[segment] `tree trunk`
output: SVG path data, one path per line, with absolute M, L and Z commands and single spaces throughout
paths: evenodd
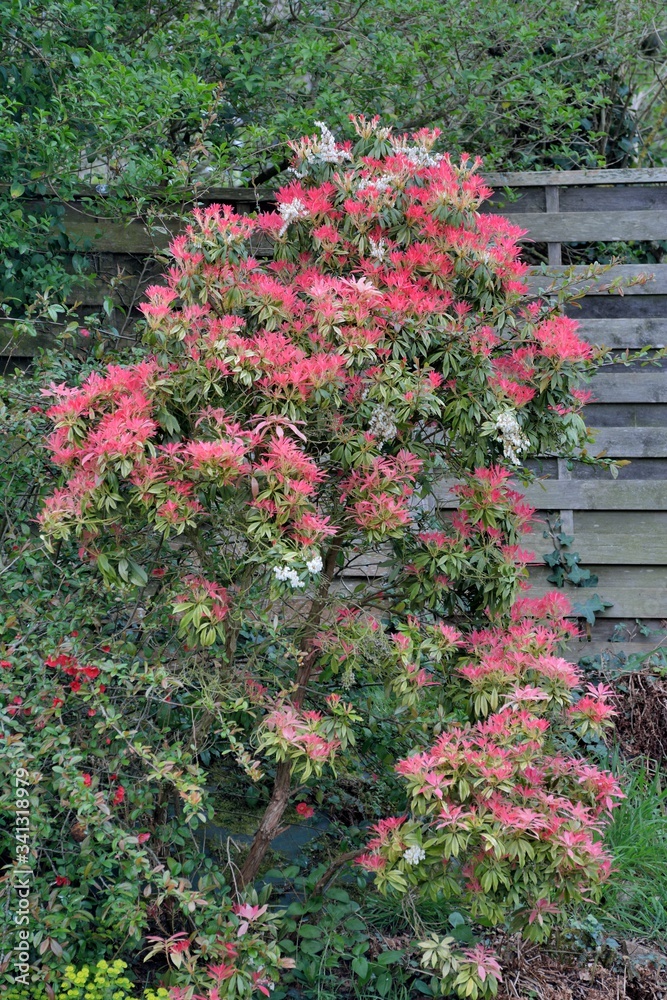
M 278 764 L 275 781 L 270 801 L 264 814 L 240 873 L 240 881 L 243 887 L 253 881 L 256 877 L 263 859 L 272 841 L 279 831 L 282 817 L 289 801 L 290 791 L 291 766 L 289 761 Z
M 275 781 L 270 800 L 253 840 L 248 854 L 240 872 L 240 882 L 243 887 L 256 879 L 259 868 L 272 840 L 277 834 L 280 828 L 282 817 L 288 804 L 291 790 L 291 763 L 288 761 L 278 764 Z M 295 707 L 301 708 L 319 650 L 313 644 L 312 628 L 319 624 L 335 569 L 341 542 L 332 544 L 327 555 L 322 581 L 309 613 L 302 645 L 302 651 L 307 653 L 297 673 L 296 679 L 296 690 L 293 701 Z

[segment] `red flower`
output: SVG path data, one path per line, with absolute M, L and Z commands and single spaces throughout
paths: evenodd
M 59 887 L 66 886 L 70 885 L 72 883 L 68 877 L 61 875 L 57 875 L 53 884 Z
M 70 687 L 70 688 L 73 693 L 77 693 L 81 688 L 81 682 L 77 680 L 71 682 Z
M 60 698 L 56 697 L 53 699 L 52 706 L 53 708 L 57 708 L 64 704 L 64 700 Z
M 10 669 L 12 665 L 11 661 L 7 660 L 0 660 L 0 667 L 7 669 Z
M 150 833 L 144 832 L 146 833 L 141 833 L 137 835 L 137 840 L 139 844 L 142 844 L 146 842 L 150 839 Z
M 90 787 L 92 780 L 92 776 L 88 773 L 84 773 L 83 776 L 83 780 L 84 786 L 89 787 Z
M 106 645 L 102 646 L 102 651 L 106 653 L 108 653 L 112 650 L 111 649 L 110 645 Z
M 315 811 L 313 807 L 304 802 L 299 802 L 296 807 L 296 811 L 299 816 L 305 819 L 309 819 L 313 816 Z
M 75 630 L 70 633 L 70 635 L 73 637 L 78 637 L 79 633 L 79 632 Z
M 125 795 L 125 790 L 123 786 L 119 786 L 115 792 L 114 796 L 112 801 L 115 806 L 123 802 Z

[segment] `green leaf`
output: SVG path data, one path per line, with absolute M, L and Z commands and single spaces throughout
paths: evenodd
M 400 961 L 406 953 L 403 951 L 394 950 L 381 953 L 377 956 L 376 961 L 379 965 L 385 966 L 393 964 Z
M 322 933 L 322 928 L 308 924 L 302 924 L 299 928 L 299 937 L 312 939 L 321 937 Z
M 364 980 L 367 978 L 369 971 L 369 964 L 367 959 L 363 956 L 359 956 L 352 960 L 351 967 L 352 969 L 360 979 Z
M 13 199 L 21 197 L 25 190 L 25 186 L 17 182 L 12 182 L 10 189 L 10 194 Z
M 393 979 L 390 972 L 383 972 L 377 977 L 376 988 L 380 996 L 384 997 L 388 995 L 393 983 Z
M 342 903 L 346 903 L 350 901 L 349 895 L 346 891 L 336 887 L 332 887 L 327 890 L 325 894 L 327 897 L 338 901 Z

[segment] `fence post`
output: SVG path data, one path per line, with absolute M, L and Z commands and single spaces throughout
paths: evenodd
M 547 213 L 559 213 L 559 194 L 560 190 L 559 186 L 547 184 L 545 187 L 545 201 Z M 549 265 L 561 265 L 562 262 L 561 243 L 547 243 L 548 253 L 548 261 Z

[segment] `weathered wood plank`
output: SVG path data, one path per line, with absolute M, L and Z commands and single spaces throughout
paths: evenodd
M 528 231 L 522 240 L 569 243 L 587 241 L 636 240 L 662 240 L 667 238 L 667 211 L 648 211 L 563 212 L 553 213 L 512 213 L 511 222 Z
M 663 655 L 667 655 L 667 645 L 663 640 L 662 653 L 656 642 L 610 641 L 595 638 L 591 641 L 583 640 L 574 640 L 565 646 L 565 657 L 576 662 L 585 657 L 599 656 L 607 662 L 623 653 L 626 657 L 637 656 L 645 657 L 652 654 L 657 659 Z
M 55 346 L 54 336 L 48 332 L 41 332 L 35 337 L 25 334 L 19 337 L 14 337 L 4 329 L 0 323 L 0 358 L 28 358 L 36 356 L 40 350 Z
M 593 401 L 604 403 L 667 403 L 667 369 L 661 370 L 628 371 L 620 370 L 611 374 L 601 373 L 593 378 L 590 383 L 590 388 L 593 394 Z
M 667 238 L 667 211 L 653 210 L 649 211 L 588 212 L 521 212 L 511 213 L 511 222 L 528 231 L 523 239 L 541 242 L 567 242 L 618 240 L 659 240 Z M 148 254 L 165 248 L 174 234 L 181 228 L 176 222 L 162 221 L 161 226 L 149 233 L 142 222 L 123 224 L 76 218 L 67 225 L 68 235 L 80 249 L 93 248 L 100 252 L 137 253 Z
M 158 202 L 168 203 L 193 201 L 218 202 L 227 204 L 269 202 L 274 200 L 276 193 L 266 187 L 232 187 L 216 186 L 210 187 L 195 183 L 192 187 L 182 191 L 158 187 L 148 189 L 144 194 Z M 82 184 L 72 197 L 61 203 L 77 205 L 77 202 L 92 200 L 98 203 L 115 196 L 123 197 L 122 191 L 112 189 L 104 191 L 100 185 L 94 186 Z M 26 202 L 42 203 L 43 200 L 34 195 L 30 195 L 20 200 L 19 204 Z M 9 192 L 10 184 L 0 184 L 0 192 Z
M 661 186 L 636 185 L 619 187 L 569 187 L 559 188 L 560 196 L 560 212 L 603 211 L 667 210 L 667 185 Z M 535 189 L 524 188 L 520 191 L 530 192 Z M 536 210 L 530 205 L 529 211 Z
M 667 210 L 667 186 L 636 185 L 619 187 L 567 187 L 547 186 L 543 188 L 518 188 L 513 191 L 511 197 L 504 193 L 506 189 L 496 192 L 493 198 L 481 204 L 480 211 L 504 215 L 509 217 L 521 212 L 536 213 L 546 212 L 547 196 L 557 193 L 559 197 L 558 207 L 552 210 L 564 213 L 597 212 L 615 212 Z
M 646 346 L 664 347 L 667 343 L 667 318 L 583 318 L 579 320 L 579 335 L 590 344 L 602 345 L 612 349 L 636 348 Z
M 593 564 L 633 566 L 667 566 L 667 512 L 644 511 L 638 512 L 607 511 L 603 512 L 577 511 L 574 515 L 573 533 L 575 539 L 569 549 L 580 554 L 582 565 L 588 566 Z M 545 525 L 536 518 L 530 531 L 522 536 L 522 547 L 535 554 L 538 560 L 546 553 L 552 550 L 551 538 L 544 538 Z
M 564 592 L 573 603 L 583 603 L 596 592 L 603 599 L 613 602 L 613 606 L 605 612 L 604 618 L 667 618 L 667 567 L 626 567 L 590 565 L 589 569 L 598 575 L 599 581 L 595 588 L 567 588 Z M 530 587 L 526 594 L 537 597 L 556 588 L 547 581 L 548 567 L 532 567 L 530 573 Z
M 592 169 L 557 171 L 505 172 L 484 172 L 483 177 L 490 187 L 530 187 L 551 185 L 566 186 L 596 185 L 603 184 L 644 184 L 667 183 L 667 168 L 631 168 L 617 169 L 602 168 Z
M 617 458 L 662 458 L 667 457 L 667 427 L 605 427 L 597 430 L 594 444 L 589 447 L 589 452 L 596 455 L 604 451 L 608 457 Z
M 167 230 L 165 226 L 163 232 L 153 231 L 149 233 L 143 223 L 133 222 L 126 225 L 106 222 L 102 223 L 87 220 L 74 223 L 68 227 L 67 234 L 81 252 L 93 250 L 99 252 L 111 252 L 146 255 L 165 250 L 180 227 L 174 226 L 173 230 Z
M 667 483 L 660 480 L 578 480 L 560 481 L 553 479 L 535 483 L 526 488 L 516 486 L 526 497 L 527 503 L 539 510 L 551 510 L 570 509 L 574 510 L 667 511 Z M 450 490 L 452 483 L 443 482 L 436 490 L 439 506 L 443 508 L 454 508 L 458 505 L 456 497 Z
M 643 265 L 617 265 L 609 269 L 598 279 L 583 280 L 587 269 L 583 266 L 568 267 L 564 265 L 535 269 L 527 278 L 527 283 L 530 293 L 535 294 L 541 291 L 548 292 L 555 282 L 559 285 L 571 271 L 575 278 L 572 289 L 584 289 L 587 295 L 608 295 L 607 288 L 612 280 L 620 279 L 627 282 L 647 275 L 649 279 L 645 284 L 632 286 L 624 290 L 624 295 L 660 295 L 667 294 L 667 264 L 645 264 Z
M 655 276 L 644 285 L 627 288 L 625 295 L 667 294 L 667 263 L 666 265 L 618 266 L 612 269 L 603 278 L 584 283 L 589 287 L 588 295 L 599 297 L 608 295 L 600 290 L 601 285 L 607 285 L 614 279 L 620 277 L 627 281 L 642 275 Z M 85 305 L 99 305 L 108 293 L 108 284 L 101 278 L 92 283 L 87 283 L 75 289 L 72 294 L 72 299 L 77 299 Z M 539 270 L 528 276 L 527 283 L 531 294 L 537 294 L 541 290 L 548 293 L 555 280 L 561 280 L 569 268 L 555 266 L 548 269 L 548 274 L 542 274 Z M 629 319 L 609 321 L 605 320 L 581 319 L 582 328 L 586 329 L 590 323 L 592 329 L 597 329 L 591 324 L 599 322 L 601 328 L 603 323 L 636 322 Z M 137 283 L 140 276 L 128 274 L 124 287 L 130 291 Z M 667 329 L 667 319 L 650 319 L 642 318 L 642 323 L 663 324 L 662 329 Z M 152 275 L 144 278 L 144 283 L 153 283 L 159 279 Z M 575 274 L 582 274 L 583 268 L 575 268 Z M 614 348 L 615 344 L 605 342 L 607 346 Z M 612 331 L 620 328 L 614 326 L 609 326 Z M 581 286 L 575 283 L 575 288 Z
M 612 427 L 659 428 L 667 428 L 667 404 L 651 404 L 617 403 L 603 404 L 593 403 L 586 406 L 582 412 L 587 425 L 594 428 Z M 534 470 L 541 474 L 541 469 Z M 630 478 L 638 478 L 636 475 Z

